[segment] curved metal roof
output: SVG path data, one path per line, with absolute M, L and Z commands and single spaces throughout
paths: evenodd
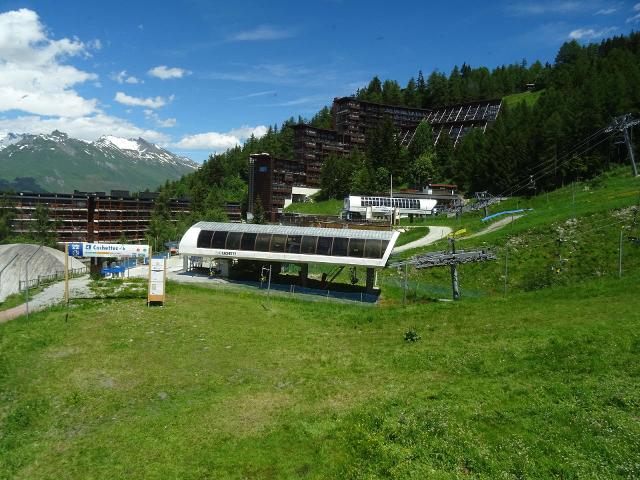
M 218 258 L 269 261 L 288 263 L 318 263 L 375 267 L 384 267 L 400 233 L 392 231 L 344 229 L 308 227 L 210 222 L 199 222 L 187 230 L 180 241 L 179 250 L 182 255 Z M 270 237 L 269 243 L 275 237 L 285 237 L 287 244 L 293 238 L 293 250 L 286 250 L 280 238 L 277 249 L 271 249 L 271 243 L 265 248 L 247 248 L 237 244 L 237 237 L 233 248 L 214 247 L 210 244 L 216 232 L 234 232 L 254 235 L 250 242 L 257 242 L 261 234 Z M 301 238 L 315 238 L 312 251 L 308 250 L 303 254 Z M 321 252 L 315 249 L 323 237 L 332 239 L 330 243 L 324 246 L 328 249 Z M 335 253 L 333 247 L 337 238 L 347 239 L 340 246 L 339 253 Z M 207 232 L 209 236 L 205 240 L 206 245 L 199 246 L 201 235 Z M 351 248 L 352 242 L 356 246 L 352 252 Z M 227 236 L 223 245 L 227 246 Z M 367 249 L 371 243 L 371 250 Z
M 192 226 L 201 230 L 238 232 L 289 235 L 300 235 L 364 239 L 391 240 L 395 232 L 393 231 L 371 230 L 343 229 L 310 227 L 304 227 L 280 225 L 270 225 L 252 224 L 232 223 L 210 222 L 202 221 Z

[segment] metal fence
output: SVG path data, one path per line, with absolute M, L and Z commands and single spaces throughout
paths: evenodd
M 34 277 L 27 280 L 19 280 L 19 290 L 20 292 L 24 291 L 27 287 L 31 289 L 40 285 L 44 283 L 49 283 L 58 280 L 64 279 L 64 270 L 60 270 L 50 274 L 44 275 L 39 275 Z M 84 268 L 69 269 L 69 278 L 80 276 L 85 274 L 89 271 L 87 267 L 82 267 Z

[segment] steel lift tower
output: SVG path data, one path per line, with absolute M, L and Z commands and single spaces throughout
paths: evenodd
M 634 126 L 640 124 L 640 120 L 633 118 L 630 113 L 615 118 L 611 124 L 605 131 L 609 133 L 616 131 L 621 132 L 623 135 L 631 162 L 634 177 L 638 177 L 638 171 L 635 159 L 635 154 L 632 142 L 630 136 L 630 129 Z

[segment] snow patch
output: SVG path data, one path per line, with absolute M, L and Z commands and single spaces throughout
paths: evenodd
M 111 136 L 107 135 L 102 137 L 102 138 L 111 143 L 117 147 L 124 150 L 128 150 L 139 151 L 139 144 L 134 140 L 127 139 L 119 137 Z

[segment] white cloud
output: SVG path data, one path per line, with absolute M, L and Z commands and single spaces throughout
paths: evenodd
M 175 67 L 170 68 L 164 65 L 160 65 L 149 70 L 148 73 L 150 75 L 164 80 L 168 79 L 181 78 L 192 73 L 189 71 L 181 68 Z
M 617 27 L 608 27 L 600 30 L 596 30 L 592 28 L 582 29 L 577 29 L 570 32 L 568 36 L 570 39 L 581 40 L 587 40 L 601 38 L 617 30 Z
M 583 11 L 586 7 L 585 2 L 575 1 L 546 1 L 544 2 L 520 2 L 514 3 L 508 6 L 510 12 L 517 15 L 529 15 L 564 14 L 574 12 Z
M 114 99 L 117 102 L 125 105 L 136 106 L 141 106 L 155 109 L 156 108 L 160 108 L 166 105 L 167 103 L 172 101 L 174 97 L 173 95 L 166 99 L 164 97 L 158 96 L 154 98 L 142 98 L 130 96 L 122 92 L 117 92 Z
M 627 17 L 626 23 L 631 23 L 640 21 L 640 13 L 636 13 L 636 14 L 628 18 Z M 633 11 L 638 12 L 640 12 L 640 3 L 638 3 L 633 6 Z
M 120 84 L 134 84 L 143 83 L 139 79 L 133 76 L 127 74 L 126 70 L 124 70 L 119 72 L 110 74 L 110 78 Z
M 620 9 L 616 6 L 611 6 L 613 7 L 604 8 L 599 10 L 594 14 L 597 15 L 610 15 L 618 11 Z
M 139 128 L 126 120 L 101 113 L 82 117 L 64 117 L 46 118 L 34 115 L 30 115 L 13 118 L 0 118 L 0 132 L 35 133 L 48 133 L 56 129 L 66 133 L 72 137 L 90 141 L 94 140 L 103 135 L 112 135 L 126 138 L 141 137 L 156 143 L 166 143 L 170 140 L 168 136 L 155 130 Z
M 262 125 L 254 127 L 245 126 L 235 129 L 233 129 L 226 133 L 214 132 L 209 132 L 185 136 L 178 142 L 172 145 L 174 147 L 189 150 L 223 151 L 238 146 L 252 135 L 258 138 L 267 133 L 267 127 Z
M 264 91 L 252 93 L 240 96 L 230 98 L 230 100 L 240 100 L 258 97 L 267 96 L 277 96 L 277 92 L 275 90 L 272 90 L 268 91 Z
M 267 25 L 263 25 L 257 27 L 254 29 L 236 33 L 228 37 L 228 41 L 255 41 L 274 40 L 290 38 L 294 35 L 290 30 L 280 29 Z
M 145 109 L 144 112 L 146 118 L 151 121 L 157 126 L 163 128 L 170 128 L 176 126 L 177 120 L 174 118 L 161 119 L 158 114 L 154 111 L 149 109 Z
M 77 39 L 63 38 L 59 40 L 52 40 L 35 11 L 24 9 L 10 11 L 0 14 L 0 111 L 17 110 L 40 115 L 62 115 L 75 117 L 91 114 L 97 112 L 97 100 L 82 98 L 72 87 L 90 80 L 96 81 L 99 77 L 92 73 L 82 71 L 70 65 L 63 64 L 66 58 L 74 56 L 90 56 L 90 49 L 97 49 L 101 47 L 101 42 L 95 40 L 86 44 Z
M 312 95 L 296 98 L 291 100 L 268 104 L 261 105 L 259 106 L 272 107 L 285 107 L 290 106 L 309 105 L 307 104 L 316 105 L 321 105 L 326 103 L 331 97 L 327 95 Z

